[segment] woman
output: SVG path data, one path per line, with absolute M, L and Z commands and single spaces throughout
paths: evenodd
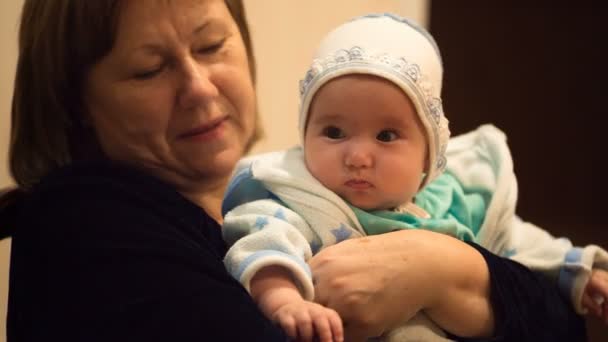
M 225 271 L 221 260 L 226 251 L 219 229 L 221 200 L 233 166 L 257 139 L 252 56 L 241 1 L 204 0 L 180 1 L 68 0 L 46 1 L 26 0 L 22 15 L 19 58 L 14 95 L 10 169 L 20 188 L 5 196 L 1 227 L 11 227 L 13 237 L 8 320 L 8 341 L 60 340 L 65 341 L 172 340 L 263 341 L 284 340 L 284 335 L 261 315 L 247 294 Z M 567 304 L 558 297 L 557 289 L 521 266 L 489 254 L 479 247 L 425 232 L 399 232 L 341 243 L 320 253 L 310 262 L 316 281 L 317 301 L 337 310 L 345 320 L 347 341 L 376 335 L 400 322 L 414 299 L 432 307 L 444 318 L 437 323 L 452 334 L 464 336 L 556 340 L 579 332 L 567 323 L 576 318 Z M 518 295 L 519 288 L 522 293 L 539 295 L 532 302 Z M 547 324 L 558 326 L 547 333 Z
M 11 150 L 11 169 L 24 195 L 15 212 L 8 323 L 8 341 L 53 340 L 71 341 L 162 340 L 245 340 L 255 336 L 267 341 L 285 341 L 281 331 L 265 320 L 244 290 L 225 272 L 220 259 L 225 250 L 217 223 L 225 179 L 249 145 L 255 140 L 255 102 L 245 26 L 241 2 L 207 1 L 35 1 L 25 1 L 20 36 L 20 52 L 13 108 L 14 122 Z

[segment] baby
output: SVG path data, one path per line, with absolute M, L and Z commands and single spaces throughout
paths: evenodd
M 378 14 L 355 18 L 336 28 L 323 39 L 310 68 L 301 84 L 301 101 L 299 123 L 302 145 L 288 150 L 250 157 L 241 161 L 229 186 L 223 205 L 225 239 L 231 247 L 225 259 L 226 267 L 250 292 L 266 315 L 279 323 L 292 338 L 310 339 L 315 334 L 322 341 L 341 341 L 343 337 L 342 323 L 336 312 L 313 302 L 314 288 L 306 261 L 321 249 L 348 239 L 400 229 L 426 229 L 451 235 L 461 240 L 477 242 L 496 254 L 506 256 L 553 277 L 581 313 L 588 309 L 600 315 L 608 309 L 604 299 L 608 297 L 608 253 L 596 246 L 575 249 L 567 239 L 555 239 L 539 228 L 523 221 L 515 215 L 516 182 L 504 134 L 492 126 L 483 126 L 471 133 L 451 139 L 441 103 L 442 64 L 438 48 L 428 32 L 407 20 L 390 14 Z M 387 333 L 386 340 L 397 340 L 396 334 Z

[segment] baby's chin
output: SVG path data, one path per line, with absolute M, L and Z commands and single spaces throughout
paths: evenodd
M 362 210 L 370 212 L 371 211 L 388 210 L 392 210 L 398 206 L 391 203 L 379 203 L 376 201 L 367 201 L 359 199 L 354 199 L 352 200 L 346 199 L 349 204 Z

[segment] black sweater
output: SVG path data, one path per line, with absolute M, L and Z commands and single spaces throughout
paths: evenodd
M 222 259 L 226 251 L 218 224 L 201 209 L 180 195 L 171 187 L 149 176 L 120 166 L 100 163 L 75 166 L 60 171 L 46 178 L 13 213 L 13 222 L 18 224 L 13 234 L 10 277 L 8 325 L 8 342 L 29 341 L 286 341 L 282 332 L 264 317 L 246 291 L 225 270 Z
M 172 187 L 143 173 L 119 165 L 104 163 L 89 163 L 65 168 L 47 177 L 26 196 L 2 211 L 1 224 L 13 230 L 8 313 L 8 342 L 29 341 L 286 341 L 282 332 L 264 317 L 244 289 L 225 271 L 222 260 L 227 248 L 222 241 L 219 225 L 202 210 L 176 192 Z M 492 341 L 585 341 L 584 321 L 573 312 L 569 303 L 561 298 L 555 285 L 514 262 L 492 255 L 479 246 L 472 245 L 481 252 L 489 266 L 492 285 L 492 301 L 497 317 L 497 337 Z

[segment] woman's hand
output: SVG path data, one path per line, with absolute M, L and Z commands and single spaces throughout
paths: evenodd
M 418 312 L 430 296 L 430 291 L 423 291 L 424 286 L 415 285 L 431 282 L 431 272 L 421 269 L 427 265 L 416 258 L 425 249 L 424 243 L 411 238 L 407 235 L 391 233 L 372 237 L 366 237 L 349 240 L 323 250 L 309 261 L 315 285 L 315 301 L 337 311 L 345 324 L 345 341 L 359 341 L 369 337 L 381 335 L 385 331 L 391 329 L 406 321 Z
M 479 336 L 492 334 L 493 318 L 489 300 L 489 274 L 484 259 L 475 249 L 460 241 L 445 235 L 421 230 L 408 230 L 350 240 L 325 249 L 310 260 L 315 286 L 315 301 L 337 311 L 345 323 L 345 336 L 348 341 L 363 340 L 368 337 L 377 336 L 407 321 L 419 311 L 424 310 L 434 322 L 444 329 L 460 336 Z

